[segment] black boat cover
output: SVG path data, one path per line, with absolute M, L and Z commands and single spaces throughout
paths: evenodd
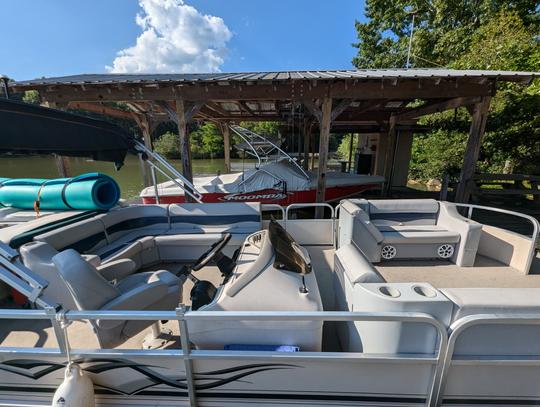
M 118 169 L 122 165 L 128 150 L 132 150 L 134 145 L 134 138 L 126 131 L 120 127 L 108 122 L 62 111 L 0 98 L 0 153 L 39 154 L 55 154 L 73 157 L 89 157 L 95 160 L 114 162 Z

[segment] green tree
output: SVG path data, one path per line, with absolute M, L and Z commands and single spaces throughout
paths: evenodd
M 224 150 L 223 147 L 223 137 L 220 131 L 214 124 L 207 123 L 190 132 L 190 142 L 192 158 L 216 158 L 223 157 Z M 167 158 L 174 159 L 181 158 L 180 144 L 178 134 L 168 131 L 155 140 L 154 145 L 155 151 Z
M 39 104 L 40 102 L 40 97 L 38 91 L 34 90 L 29 90 L 31 91 L 25 91 L 23 95 L 22 100 L 26 103 L 35 104 Z
M 210 158 L 223 157 L 224 151 L 223 137 L 220 130 L 212 123 L 206 123 L 191 133 L 192 151 L 193 158 Z M 197 151 L 193 150 L 196 146 Z
M 248 129 L 267 138 L 276 139 L 279 134 L 279 123 L 272 121 L 260 121 L 258 122 L 241 122 L 240 126 Z
M 540 19 L 538 2 L 529 0 L 505 1 L 496 0 L 434 1 L 388 1 L 368 0 L 366 6 L 367 22 L 356 22 L 359 42 L 354 45 L 359 51 L 353 62 L 358 68 L 376 68 L 401 67 L 405 65 L 410 31 L 411 11 L 415 13 L 415 27 L 411 58 L 412 66 L 442 66 L 451 68 L 536 71 L 540 70 Z M 516 172 L 540 173 L 540 131 L 538 113 L 540 102 L 540 86 L 538 80 L 526 87 L 509 84 L 498 84 L 498 92 L 491 105 L 486 133 L 483 143 L 479 165 L 481 171 L 500 172 L 509 161 Z M 465 148 L 470 118 L 463 108 L 453 112 L 446 112 L 425 117 L 420 121 L 433 130 L 425 134 L 416 136 L 414 141 L 410 175 L 415 178 L 426 179 L 441 176 L 443 172 L 456 172 L 460 169 Z
M 154 150 L 159 154 L 169 159 L 177 159 L 181 157 L 180 150 L 179 139 L 177 134 L 170 132 L 166 132 L 159 137 L 154 143 Z
M 337 155 L 339 159 L 344 160 L 348 160 L 350 151 L 350 147 L 351 137 L 353 137 L 353 134 L 349 133 L 349 134 L 345 135 L 341 141 L 337 149 Z M 352 147 L 353 152 L 356 151 L 358 144 L 358 137 L 354 137 L 353 142 L 353 149 Z

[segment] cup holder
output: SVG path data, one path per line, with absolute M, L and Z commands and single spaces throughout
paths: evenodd
M 399 290 L 395 288 L 387 286 L 381 286 L 380 288 L 379 286 L 379 291 L 382 295 L 393 298 L 397 298 L 400 297 L 401 294 Z
M 416 285 L 418 286 L 413 287 L 414 292 L 421 296 L 428 298 L 433 298 L 437 296 L 437 292 L 433 289 L 429 287 Z

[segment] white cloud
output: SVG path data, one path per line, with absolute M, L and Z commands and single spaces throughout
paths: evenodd
M 114 73 L 175 73 L 216 72 L 224 62 L 224 58 L 227 52 L 227 43 L 233 35 L 221 17 L 202 14 L 193 7 L 185 4 L 183 0 L 138 0 L 142 10 L 136 17 L 136 22 L 143 30 L 142 34 L 138 37 L 134 46 L 119 51 L 111 66 L 106 66 L 107 71 Z

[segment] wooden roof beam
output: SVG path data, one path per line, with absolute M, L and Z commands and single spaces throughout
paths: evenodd
M 100 114 L 117 118 L 124 119 L 132 120 L 133 118 L 132 113 L 127 111 L 122 110 L 113 108 L 99 104 L 84 102 L 69 102 L 67 107 L 71 109 L 77 109 Z
M 40 90 L 40 94 L 45 101 L 59 102 L 77 101 L 81 102 L 88 101 L 100 102 L 105 101 L 124 101 L 173 100 L 179 97 L 187 101 L 200 100 L 203 92 L 205 99 L 213 102 L 222 101 L 274 101 L 278 100 L 291 101 L 291 84 L 283 84 L 243 86 L 241 91 L 231 86 L 207 86 L 207 91 L 200 86 L 192 85 L 179 88 L 171 87 L 154 88 L 126 87 L 119 89 L 100 86 L 87 87 L 85 93 L 71 86 L 64 86 L 49 90 L 45 87 L 37 85 L 32 88 Z M 495 92 L 491 82 L 480 84 L 461 79 L 456 86 L 456 81 L 442 80 L 439 84 L 433 83 L 425 79 L 422 83 L 422 87 L 418 88 L 416 80 L 402 80 L 395 86 L 380 87 L 380 83 L 374 81 L 353 83 L 347 86 L 343 83 L 339 82 L 326 86 L 304 87 L 303 98 L 312 100 L 327 97 L 338 99 L 371 100 L 376 99 L 406 100 L 423 99 L 440 99 L 441 95 L 447 98 L 464 97 L 491 96 Z
M 342 99 L 338 105 L 332 109 L 330 120 L 331 121 L 333 121 L 349 107 L 353 100 L 351 99 Z
M 458 97 L 442 101 L 430 103 L 417 107 L 405 110 L 395 115 L 396 121 L 401 121 L 419 118 L 419 117 L 452 109 L 455 109 L 464 106 L 469 106 L 478 103 L 481 98 L 479 97 Z
M 235 101 L 234 103 L 236 104 L 243 110 L 249 114 L 253 116 L 257 116 L 258 114 L 253 111 L 247 104 L 245 101 Z
M 206 102 L 206 107 L 218 113 L 219 113 L 220 116 L 229 116 L 231 112 L 229 112 L 225 110 L 215 102 Z
M 186 123 L 190 121 L 193 117 L 200 109 L 203 106 L 204 102 L 184 102 L 181 109 L 184 113 L 184 117 L 183 119 Z M 172 107 L 170 103 L 166 101 L 156 101 L 156 104 L 166 112 L 170 120 L 178 124 L 179 120 L 177 113 L 178 109 Z

